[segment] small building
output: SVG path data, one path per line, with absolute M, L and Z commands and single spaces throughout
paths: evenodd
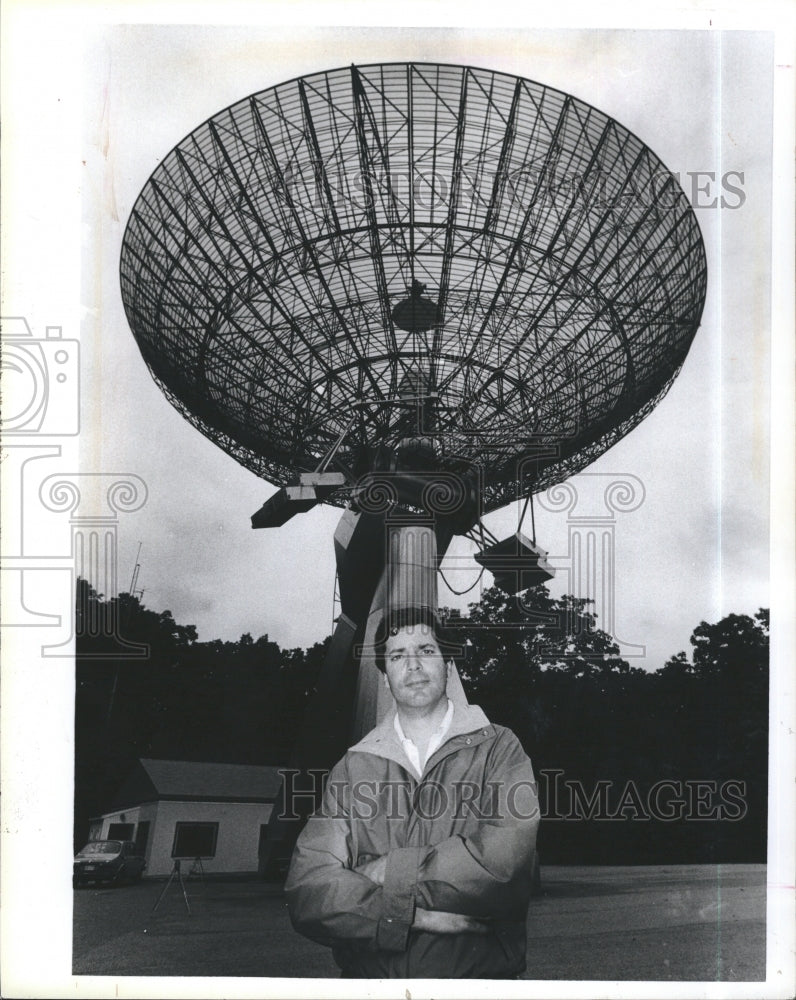
M 112 811 L 91 821 L 90 839 L 122 839 L 135 841 L 147 862 L 145 876 L 167 876 L 178 859 L 192 864 L 201 859 L 202 871 L 208 875 L 235 875 L 256 874 L 263 870 L 269 818 L 282 784 L 278 767 L 191 761 L 141 759 L 114 799 Z

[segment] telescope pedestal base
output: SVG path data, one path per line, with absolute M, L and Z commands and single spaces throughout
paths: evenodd
M 438 553 L 445 553 L 453 532 L 432 522 L 389 521 L 374 515 L 356 514 L 349 510 L 344 513 L 334 537 L 342 611 L 307 709 L 291 762 L 293 776 L 289 787 L 298 793 L 287 803 L 288 784 L 283 782 L 282 792 L 273 809 L 268 829 L 268 843 L 262 865 L 264 879 L 284 879 L 296 838 L 308 816 L 319 803 L 321 791 L 316 772 L 330 770 L 347 749 L 375 726 L 391 705 L 391 698 L 375 665 L 374 636 L 385 610 L 411 606 L 425 606 L 437 611 L 437 579 Z

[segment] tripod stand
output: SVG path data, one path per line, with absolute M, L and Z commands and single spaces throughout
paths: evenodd
M 175 860 L 173 868 L 166 883 L 154 904 L 152 912 L 156 910 L 166 893 L 175 877 L 178 879 L 187 911 L 190 916 L 191 911 L 186 890 L 181 871 L 181 863 L 179 859 Z
M 190 880 L 191 877 L 197 877 L 204 883 L 205 878 L 205 873 L 201 856 L 197 856 L 194 860 L 187 876 Z

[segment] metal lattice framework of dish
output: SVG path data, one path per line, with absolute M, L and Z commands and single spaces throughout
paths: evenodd
M 159 164 L 134 205 L 122 244 L 121 285 L 128 320 L 152 375 L 184 416 L 246 467 L 279 486 L 300 470 L 312 470 L 338 441 L 333 464 L 353 478 L 367 471 L 379 446 L 392 447 L 419 431 L 433 441 L 439 470 L 481 469 L 484 512 L 517 498 L 519 474 L 526 493 L 551 486 L 586 466 L 643 419 L 667 390 L 683 363 L 699 323 L 706 293 L 706 260 L 698 220 L 672 174 L 640 140 L 614 120 L 573 96 L 521 78 L 465 66 L 412 63 L 356 66 L 317 73 L 264 90 L 220 112 L 186 137 Z

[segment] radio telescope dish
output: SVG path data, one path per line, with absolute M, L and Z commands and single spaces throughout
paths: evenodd
M 616 121 L 573 96 L 525 79 L 473 67 L 414 63 L 356 66 L 308 75 L 254 94 L 215 115 L 180 142 L 159 164 L 135 203 L 122 243 L 121 286 L 127 317 L 151 373 L 180 413 L 245 466 L 274 484 L 285 485 L 297 472 L 314 470 L 337 442 L 333 465 L 352 479 L 371 468 L 376 453 L 420 432 L 432 443 L 438 470 L 481 469 L 484 513 L 517 498 L 518 469 L 524 468 L 525 490 L 536 492 L 579 471 L 640 422 L 663 396 L 682 365 L 700 321 L 706 290 L 705 250 L 694 213 L 674 177 L 648 147 Z

